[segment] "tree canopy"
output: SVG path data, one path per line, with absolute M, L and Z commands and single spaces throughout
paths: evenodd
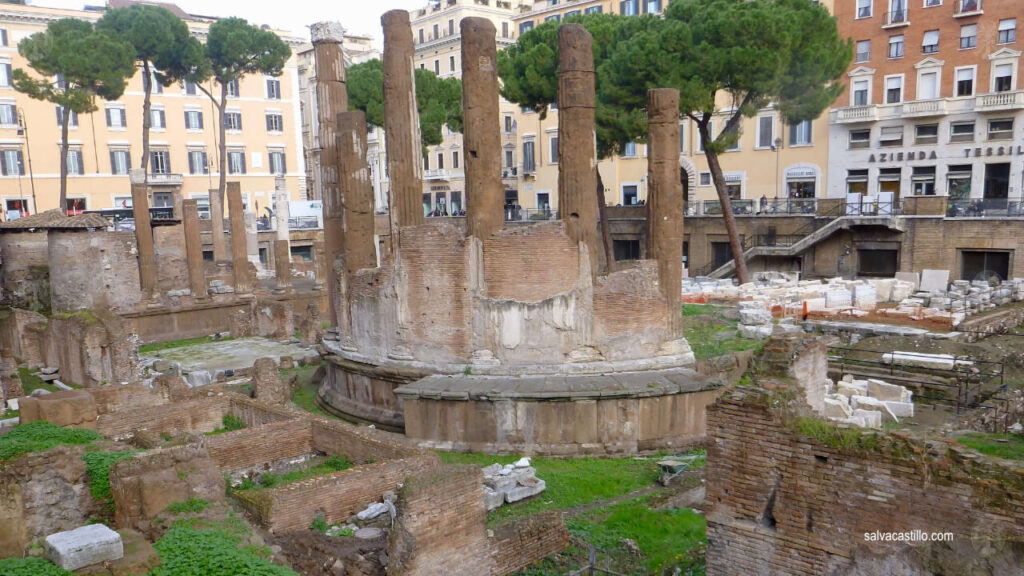
M 447 124 L 452 131 L 461 132 L 463 120 L 462 113 L 462 84 L 458 78 L 440 78 L 432 72 L 424 69 L 415 69 L 414 76 L 422 142 L 424 146 L 438 145 L 443 141 L 442 128 Z M 367 122 L 375 126 L 382 127 L 384 120 L 383 91 L 383 64 L 381 60 L 375 59 L 348 67 L 346 74 L 346 82 L 350 108 L 362 110 L 366 114 Z
M 60 205 L 65 208 L 67 193 L 67 180 L 68 124 L 71 113 L 81 114 L 96 111 L 95 97 L 116 101 L 123 94 L 127 81 L 135 72 L 133 52 L 129 44 L 104 32 L 95 30 L 90 22 L 76 19 L 62 19 L 49 23 L 45 31 L 35 33 L 19 42 L 18 50 L 32 69 L 43 78 L 36 78 L 23 69 L 16 69 L 12 75 L 15 89 L 34 99 L 51 102 L 63 108 L 62 120 Z
M 737 141 L 742 117 L 753 117 L 760 109 L 774 105 L 788 125 L 818 117 L 844 89 L 838 82 L 852 58 L 852 42 L 840 37 L 833 17 L 821 6 L 809 0 L 673 0 L 665 10 L 664 18 L 650 16 L 587 15 L 566 20 L 581 22 L 592 35 L 597 76 L 597 136 L 599 157 L 607 157 L 627 142 L 645 138 L 647 91 L 652 88 L 677 88 L 680 92 L 680 113 L 695 121 L 724 214 L 741 282 L 748 280 L 718 155 Z M 558 47 L 556 22 L 548 22 L 522 35 L 516 44 L 499 55 L 499 72 L 505 84 L 501 94 L 510 101 L 541 110 L 557 99 Z M 712 120 L 719 116 L 723 129 L 716 135 L 711 132 Z

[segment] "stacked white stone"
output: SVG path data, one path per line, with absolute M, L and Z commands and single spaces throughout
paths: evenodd
M 484 499 L 487 510 L 491 511 L 501 506 L 505 503 L 512 503 L 538 494 L 546 489 L 546 483 L 536 477 L 536 470 L 531 466 L 528 458 L 522 458 L 516 462 L 503 466 L 497 463 L 483 468 L 484 478 Z

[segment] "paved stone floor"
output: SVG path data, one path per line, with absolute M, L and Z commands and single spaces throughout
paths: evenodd
M 143 364 L 149 364 L 156 360 L 163 360 L 180 365 L 183 372 L 206 370 L 212 374 L 220 370 L 233 370 L 243 368 L 250 368 L 258 358 L 271 357 L 278 361 L 283 356 L 291 356 L 295 361 L 307 356 L 316 355 L 316 347 L 308 347 L 296 342 L 280 342 L 260 337 L 250 337 L 218 342 L 211 342 L 152 352 L 139 357 Z

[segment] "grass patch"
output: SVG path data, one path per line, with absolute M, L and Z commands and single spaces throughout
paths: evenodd
M 705 541 L 705 518 L 689 509 L 653 510 L 649 507 L 649 497 L 642 497 L 591 511 L 566 520 L 566 524 L 573 535 L 589 543 L 606 555 L 610 555 L 616 564 L 625 563 L 635 569 L 639 568 L 650 574 L 671 574 L 677 566 L 682 574 L 703 572 L 703 559 L 690 556 L 685 552 L 700 547 Z M 623 546 L 623 540 L 628 538 L 635 542 L 643 555 L 638 559 L 627 558 L 631 555 Z
M 0 418 L 5 420 L 7 419 L 20 418 L 20 410 L 15 410 L 7 409 L 4 413 Z
M 707 359 L 738 351 L 755 350 L 761 346 L 765 340 L 743 338 L 738 332 L 738 320 L 727 318 L 721 313 L 729 308 L 702 304 L 683 304 L 683 326 L 684 336 L 689 343 L 697 359 Z
M 293 403 L 303 410 L 321 416 L 329 418 L 336 419 L 336 417 L 322 410 L 316 403 L 317 387 L 312 381 L 312 377 L 319 365 L 308 365 L 306 366 L 297 366 L 293 368 L 281 371 L 283 380 L 292 374 L 297 374 L 298 378 L 292 398 Z
M 310 467 L 287 472 L 283 474 L 267 473 L 260 476 L 259 483 L 261 488 L 274 488 L 309 478 L 320 476 L 347 469 L 352 467 L 353 463 L 342 455 L 336 455 L 327 458 Z
M 174 514 L 199 513 L 209 507 L 209 502 L 204 499 L 191 498 L 183 502 L 175 502 L 169 505 L 166 509 L 167 512 Z
M 222 342 L 234 339 L 229 336 L 216 339 L 210 336 L 172 341 L 146 344 L 140 346 L 138 350 L 139 354 L 146 354 L 171 349 L 201 344 L 213 342 Z
M 8 460 L 26 453 L 44 451 L 60 445 L 85 445 L 102 438 L 96 431 L 83 429 L 62 428 L 48 422 L 41 420 L 18 426 L 5 435 L 0 437 L 0 461 Z
M 234 576 L 242 574 L 249 576 L 296 576 L 292 570 L 276 565 L 265 559 L 255 547 L 245 547 L 239 546 L 248 532 L 241 521 L 235 518 L 221 524 L 209 525 L 201 521 L 178 521 L 154 546 L 163 561 L 162 565 L 150 572 L 149 576 Z
M 103 503 L 110 512 L 114 512 L 114 505 L 109 478 L 110 468 L 119 460 L 129 457 L 138 451 L 126 451 L 124 452 L 90 452 L 83 454 L 82 458 L 86 463 L 89 479 L 91 496 L 97 501 Z
M 878 450 L 881 445 L 878 434 L 866 433 L 859 429 L 851 427 L 840 427 L 823 419 L 812 417 L 799 417 L 794 420 L 792 425 L 796 433 L 812 438 L 831 447 L 850 452 L 873 452 Z
M 619 496 L 651 485 L 658 479 L 660 471 L 652 460 L 635 460 L 631 458 L 610 459 L 589 457 L 574 459 L 557 459 L 539 457 L 531 459 L 531 465 L 536 468 L 538 477 L 546 482 L 546 490 L 538 496 L 520 504 L 503 506 L 489 513 L 489 520 L 493 523 L 549 510 L 562 510 L 591 504 Z M 444 463 L 484 466 L 496 463 L 507 464 L 518 460 L 517 456 L 492 456 L 480 454 L 461 454 L 439 453 Z
M 969 433 L 956 436 L 957 442 L 981 453 L 990 456 L 1013 460 L 1024 460 L 1024 438 L 1018 435 L 1006 434 Z
M 228 432 L 240 430 L 246 428 L 245 422 L 240 418 L 233 415 L 234 414 L 226 413 L 222 419 L 222 426 L 216 428 L 212 431 L 205 434 L 207 436 L 217 435 Z
M 0 574 L 7 576 L 73 576 L 72 573 L 61 568 L 42 558 L 6 558 L 0 560 Z
M 43 389 L 54 394 L 62 390 L 53 385 L 44 381 L 36 374 L 31 373 L 27 367 L 18 367 L 18 376 L 20 380 L 26 396 L 29 396 L 35 389 Z

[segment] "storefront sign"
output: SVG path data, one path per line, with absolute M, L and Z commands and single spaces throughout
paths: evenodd
M 901 151 L 890 153 L 879 153 L 876 158 L 875 154 L 870 155 L 868 161 L 871 163 L 900 162 L 938 159 L 935 151 L 928 152 L 922 151 L 911 151 L 907 152 Z
M 792 168 L 785 171 L 785 176 L 787 179 L 796 178 L 813 178 L 817 176 L 817 170 L 810 168 Z

